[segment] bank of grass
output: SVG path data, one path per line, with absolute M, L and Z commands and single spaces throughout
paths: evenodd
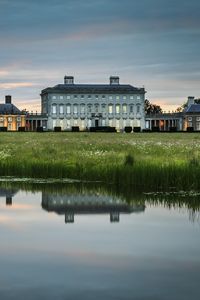
M 107 183 L 113 183 L 118 186 L 125 187 L 130 185 L 137 189 L 146 190 L 167 189 L 171 188 L 184 189 L 200 189 L 200 133 L 137 133 L 133 134 L 99 133 L 22 133 L 0 133 L 0 176 L 32 177 L 37 178 L 69 178 L 87 181 L 101 181 Z

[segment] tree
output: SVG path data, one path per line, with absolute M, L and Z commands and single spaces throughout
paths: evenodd
M 159 114 L 159 113 L 161 114 L 163 112 L 161 107 L 159 105 L 153 104 L 147 99 L 145 101 L 145 113 L 148 114 Z

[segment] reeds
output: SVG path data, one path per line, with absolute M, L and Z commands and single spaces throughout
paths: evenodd
M 83 181 L 99 181 L 107 183 L 111 183 L 122 188 L 129 186 L 135 189 L 144 191 L 153 190 L 167 190 L 172 187 L 185 190 L 196 189 L 200 189 L 200 166 L 198 157 L 200 146 L 199 138 L 197 139 L 198 134 L 170 134 L 166 135 L 158 134 L 113 134 L 57 133 L 0 133 L 0 176 L 32 177 L 33 178 L 68 178 L 77 179 Z

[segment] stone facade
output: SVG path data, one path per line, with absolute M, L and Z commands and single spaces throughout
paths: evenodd
M 65 76 L 64 80 L 64 84 L 59 84 L 53 87 L 42 90 L 41 95 L 42 114 L 47 114 L 48 118 L 47 125 L 47 130 L 54 130 L 55 127 L 61 127 L 61 130 L 71 130 L 73 126 L 78 126 L 80 130 L 85 130 L 94 127 L 107 126 L 114 127 L 119 131 L 123 131 L 126 126 L 136 127 L 145 128 L 145 113 L 144 108 L 145 92 L 144 88 L 137 88 L 130 85 L 120 84 L 119 81 L 119 77 L 110 77 L 110 84 L 75 84 L 73 76 Z

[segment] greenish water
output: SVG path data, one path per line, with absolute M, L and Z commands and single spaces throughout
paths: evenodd
M 6 180 L 0 181 L 0 234 L 1 238 L 0 249 L 0 299 L 92 299 L 182 299 L 198 299 L 199 293 L 200 260 L 199 252 L 200 244 L 200 194 L 192 191 L 188 192 L 179 191 L 143 193 L 139 193 L 130 188 L 122 190 L 111 185 L 71 182 L 54 182 L 38 181 L 26 182 L 18 179 L 10 181 Z

